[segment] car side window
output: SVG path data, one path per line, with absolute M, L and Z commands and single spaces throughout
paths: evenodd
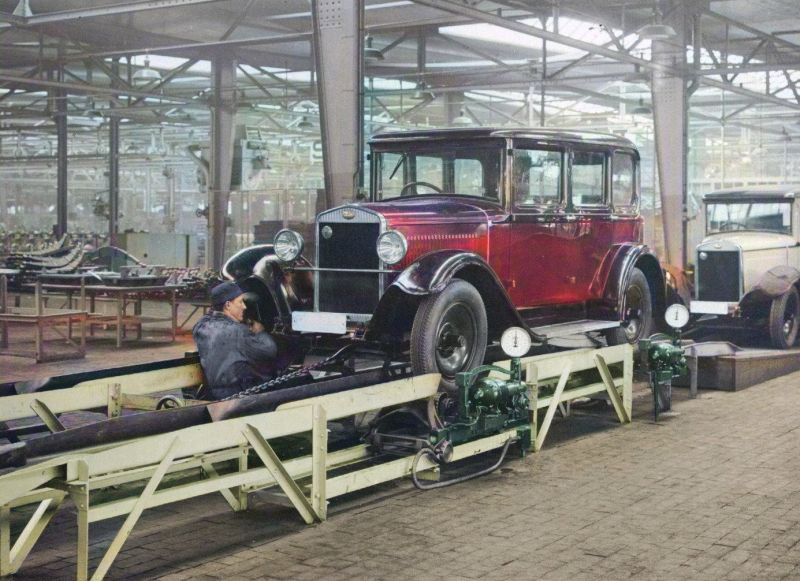
M 484 177 L 484 173 L 483 166 L 480 160 L 465 158 L 463 159 L 455 159 L 453 164 L 454 176 L 454 186 L 453 191 L 458 194 L 465 195 L 482 197 L 486 195 L 483 181 Z
M 575 151 L 573 155 L 572 168 L 572 202 L 574 206 L 597 206 L 605 204 L 606 200 L 605 193 L 605 154 L 600 152 Z
M 638 202 L 638 197 L 634 158 L 630 153 L 615 152 L 612 159 L 612 202 L 615 213 L 635 213 Z
M 562 178 L 563 156 L 562 152 L 552 150 L 532 149 L 515 149 L 513 155 L 513 189 L 515 206 L 546 206 L 551 207 L 558 206 L 562 198 Z

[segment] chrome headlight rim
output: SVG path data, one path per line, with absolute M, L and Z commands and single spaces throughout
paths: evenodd
M 276 256 L 283 262 L 292 262 L 301 256 L 304 249 L 304 240 L 302 234 L 290 229 L 283 229 L 277 232 L 273 240 L 273 248 Z M 293 250 L 287 245 L 294 244 Z
M 376 249 L 378 256 L 382 262 L 387 265 L 394 265 L 399 263 L 406 257 L 408 250 L 408 245 L 407 240 L 403 234 L 397 230 L 388 230 L 379 235 L 376 242 Z M 382 241 L 393 239 L 392 243 L 394 244 L 395 249 L 401 249 L 391 254 L 382 253 Z

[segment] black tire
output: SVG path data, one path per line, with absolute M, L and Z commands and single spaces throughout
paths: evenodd
M 618 345 L 626 343 L 635 344 L 641 339 L 649 337 L 653 330 L 652 299 L 649 284 L 645 275 L 640 269 L 634 268 L 628 283 L 624 291 L 625 295 L 625 311 L 623 315 L 621 327 L 606 331 L 606 340 L 609 345 Z
M 456 372 L 467 371 L 482 364 L 486 350 L 488 326 L 485 307 L 478 291 L 470 284 L 462 280 L 453 280 L 439 293 L 427 296 L 420 305 L 413 322 L 410 345 L 412 370 L 416 374 L 437 372 L 442 374 L 440 389 L 452 393 L 456 391 L 455 376 Z
M 770 310 L 768 326 L 772 345 L 778 349 L 787 349 L 793 346 L 797 339 L 800 322 L 800 295 L 794 286 L 788 291 L 780 296 L 773 299 Z

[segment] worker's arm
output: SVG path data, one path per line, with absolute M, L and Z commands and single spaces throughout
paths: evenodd
M 252 361 L 263 361 L 266 359 L 274 359 L 277 355 L 277 345 L 271 336 L 265 332 L 263 325 L 258 322 L 254 322 L 251 326 L 250 332 L 244 334 L 241 348 L 244 355 Z

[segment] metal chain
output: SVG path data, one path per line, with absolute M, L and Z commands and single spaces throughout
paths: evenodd
M 338 351 L 327 358 L 310 365 L 282 375 L 275 378 L 264 383 L 256 385 L 220 400 L 218 401 L 226 401 L 241 398 L 266 392 L 271 390 L 291 380 L 319 369 L 325 366 L 340 357 L 340 353 Z

